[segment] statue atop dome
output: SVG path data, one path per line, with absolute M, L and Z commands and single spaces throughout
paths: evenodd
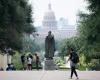
M 51 10 L 52 8 L 51 9 L 51 4 L 49 2 L 48 7 L 48 9 Z

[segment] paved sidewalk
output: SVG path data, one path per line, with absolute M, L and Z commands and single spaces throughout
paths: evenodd
M 13 72 L 9 71 L 8 72 L 4 71 L 1 71 L 0 74 L 0 80 L 70 80 L 72 79 L 69 79 L 70 73 L 70 71 L 59 71 L 55 70 L 57 71 L 11 71 Z M 78 80 L 100 80 L 100 71 L 78 71 L 79 77 L 80 79 Z M 75 79 L 75 76 L 74 76 L 72 80 L 76 80 Z

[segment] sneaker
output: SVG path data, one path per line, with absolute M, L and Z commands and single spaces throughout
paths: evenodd
M 80 79 L 78 78 L 77 76 L 76 80 Z

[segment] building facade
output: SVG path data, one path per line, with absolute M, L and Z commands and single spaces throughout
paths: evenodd
M 56 40 L 68 38 L 75 36 L 76 36 L 77 31 L 76 30 L 75 26 L 73 25 L 66 24 L 69 22 L 67 20 L 62 18 L 60 21 L 57 21 L 56 18 L 54 11 L 52 9 L 51 4 L 48 4 L 48 11 L 45 12 L 43 18 L 42 25 L 38 27 L 36 27 L 37 29 L 38 35 L 39 33 L 38 39 L 40 40 L 44 40 L 48 33 L 48 31 L 52 31 L 53 35 L 54 35 Z
M 48 4 L 48 11 L 44 13 L 42 24 L 42 26 L 43 26 L 45 30 L 56 30 L 57 28 L 57 23 L 55 15 L 56 14 L 52 11 L 51 4 Z

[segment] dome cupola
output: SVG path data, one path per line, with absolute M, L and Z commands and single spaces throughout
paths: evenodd
M 51 29 L 57 29 L 57 22 L 55 16 L 55 14 L 52 10 L 51 4 L 48 4 L 48 11 L 46 12 L 45 13 L 43 17 L 42 26 L 45 28 L 53 30 Z

